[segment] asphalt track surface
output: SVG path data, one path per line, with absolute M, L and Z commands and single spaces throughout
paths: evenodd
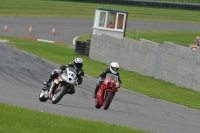
M 200 129 L 200 111 L 165 101 L 152 98 L 121 88 L 120 89 L 110 106 L 109 110 L 97 109 L 94 106 L 94 100 L 92 97 L 95 85 L 97 80 L 87 75 L 85 77 L 82 85 L 76 88 L 76 93 L 73 95 L 65 95 L 59 103 L 55 105 L 48 100 L 47 102 L 43 103 L 39 101 L 38 97 L 42 87 L 43 87 L 42 82 L 45 81 L 53 69 L 57 68 L 59 65 L 49 61 L 12 47 L 0 41 L 0 102 L 4 103 L 8 103 L 32 109 L 38 110 L 80 118 L 87 119 L 132 127 L 133 127 L 159 133 L 199 133 Z M 66 30 L 66 36 L 63 34 L 61 38 L 51 35 L 51 29 L 48 35 L 41 36 L 42 39 L 54 38 L 58 40 L 63 37 L 72 41 L 74 37 L 91 31 L 92 26 L 88 24 L 92 23 L 90 19 L 64 19 L 56 20 L 50 24 L 49 18 L 18 18 L 13 17 L 9 18 L 5 17 L 0 17 L 0 25 L 2 28 L 2 23 L 6 22 L 15 29 L 11 32 L 11 26 L 7 33 L 0 33 L 12 36 L 20 36 L 27 33 L 22 34 L 22 30 L 17 33 L 19 26 L 25 25 L 23 31 L 27 31 L 30 19 L 36 26 L 40 27 L 39 30 L 44 34 L 48 31 L 51 26 L 47 29 L 43 31 L 40 28 L 47 25 L 58 25 L 62 22 L 72 22 L 64 25 L 62 30 L 71 28 L 71 30 Z M 84 27 L 73 26 L 79 20 Z M 192 28 L 194 24 L 183 24 L 184 26 L 188 25 L 193 30 L 198 30 Z M 158 22 L 156 22 L 154 29 L 158 28 Z M 153 28 L 153 23 L 149 22 L 152 25 L 148 28 Z M 169 27 L 179 27 L 173 25 Z M 68 39 L 67 35 L 71 35 Z M 142 22 L 139 24 L 146 23 L 146 22 Z
M 38 18 L 16 17 L 0 17 L 0 35 L 15 36 L 17 37 L 21 36 L 25 36 L 54 41 L 63 42 L 67 43 L 72 44 L 73 39 L 77 36 L 79 36 L 85 34 L 91 34 L 93 30 L 92 28 L 94 19 L 87 19 L 81 18 L 83 19 L 73 18 Z M 185 30 L 196 31 L 200 31 L 200 23 L 196 24 L 181 23 L 175 22 L 166 22 L 146 21 L 141 21 L 133 20 L 127 22 L 127 26 L 126 31 L 134 30 L 137 26 L 139 31 L 140 30 Z M 31 25 L 32 27 L 32 34 L 27 33 Z M 8 32 L 4 32 L 3 29 L 4 29 L 6 24 L 7 24 Z M 50 34 L 52 33 L 53 27 L 55 28 L 55 35 Z

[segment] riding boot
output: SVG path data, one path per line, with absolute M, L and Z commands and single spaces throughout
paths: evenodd
M 69 91 L 68 89 L 68 93 L 72 95 L 73 94 L 75 93 L 75 89 L 74 85 L 71 85 Z

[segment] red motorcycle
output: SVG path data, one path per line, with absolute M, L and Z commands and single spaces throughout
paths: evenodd
M 118 88 L 120 88 L 120 84 L 118 80 L 118 76 L 116 75 L 115 75 L 108 73 L 106 76 L 106 77 L 102 83 L 97 93 L 97 96 L 95 100 L 95 107 L 99 109 L 100 109 L 102 105 L 105 111 L 106 110 L 109 108 L 110 104 L 111 103 L 113 98 L 114 98 L 115 93 L 118 92 Z

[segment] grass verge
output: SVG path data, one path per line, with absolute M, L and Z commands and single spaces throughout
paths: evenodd
M 142 38 L 155 42 L 160 43 L 158 44 L 162 44 L 166 41 L 169 42 L 173 42 L 177 44 L 190 45 L 195 45 L 194 42 L 195 37 L 199 35 L 200 37 L 200 32 L 194 31 L 174 31 L 166 30 L 160 31 L 162 30 L 156 31 L 145 30 L 141 30 L 137 33 L 134 31 L 130 31 L 126 32 L 126 37 L 129 38 L 137 40 L 137 39 Z M 87 35 L 83 35 L 77 38 L 78 41 L 85 41 L 90 40 L 91 34 L 85 34 Z M 137 37 L 139 38 L 136 38 Z
M 0 132 L 3 133 L 40 133 L 38 132 L 45 133 L 60 133 L 64 132 L 77 133 L 110 133 L 110 131 L 114 132 L 115 133 L 151 133 L 146 131 L 145 131 L 127 127 L 114 125 L 115 124 L 109 124 L 101 122 L 94 122 L 90 120 L 79 119 L 70 117 L 47 113 L 42 111 L 38 111 L 26 109 L 21 107 L 17 107 L 12 105 L 4 104 L 0 104 L 0 115 L 1 119 L 0 124 L 1 125 Z
M 146 20 L 167 21 L 188 22 L 190 22 L 199 23 L 200 21 L 199 13 L 199 11 L 188 10 L 172 9 L 156 8 L 144 7 L 140 7 L 125 5 L 116 5 L 108 4 L 90 3 L 81 2 L 63 1 L 41 0 L 0 0 L 0 16 L 21 16 L 42 17 L 55 17 L 88 18 L 94 18 L 95 9 L 98 7 L 106 8 L 115 10 L 119 10 L 129 12 L 128 19 L 131 20 Z
M 154 1 L 158 1 L 171 2 L 175 2 L 188 3 L 200 3 L 199 0 L 152 0 Z

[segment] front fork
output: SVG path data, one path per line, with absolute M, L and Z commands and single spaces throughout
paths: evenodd
M 54 94 L 56 86 L 58 85 L 59 87 L 61 85 L 61 81 L 60 83 L 58 79 L 54 79 L 54 80 L 51 84 L 49 91 L 49 95 L 51 98 L 52 94 Z
M 52 83 L 49 90 L 48 94 L 50 99 L 52 98 L 52 95 L 56 84 L 53 82 Z
M 113 90 L 109 90 L 105 89 L 104 92 L 104 102 L 106 99 L 107 94 L 106 96 L 107 92 L 112 92 L 113 93 L 113 97 L 112 100 L 114 97 L 116 92 Z
M 70 91 L 71 88 L 68 87 L 70 87 L 69 84 L 68 84 L 61 82 L 55 83 L 57 82 L 53 82 L 53 85 L 52 83 L 51 87 L 49 91 L 49 94 L 53 94 L 56 92 L 54 91 L 58 91 L 55 89 L 62 86 L 66 86 L 67 92 L 66 90 L 66 94 L 69 90 Z

